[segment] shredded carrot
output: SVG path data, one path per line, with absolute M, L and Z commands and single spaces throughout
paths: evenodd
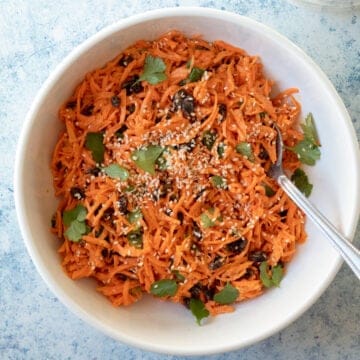
M 303 136 L 296 128 L 301 106 L 294 96 L 298 89 L 289 89 L 272 98 L 273 81 L 265 78 L 260 59 L 222 41 L 207 42 L 199 38 L 188 38 L 176 31 L 172 31 L 153 41 L 140 41 L 132 45 L 103 67 L 88 73 L 58 114 L 65 127 L 55 147 L 51 164 L 55 193 L 60 199 L 52 230 L 63 241 L 59 250 L 65 272 L 73 279 L 91 277 L 99 282 L 98 290 L 116 306 L 127 306 L 140 299 L 143 293 L 149 293 L 154 282 L 163 279 L 175 279 L 178 283 L 176 294 L 165 299 L 185 304 L 193 297 L 200 298 L 212 315 L 233 311 L 232 304 L 220 304 L 213 300 L 213 294 L 222 290 L 229 283 L 240 292 L 236 302 L 256 297 L 263 292 L 257 256 L 267 260 L 269 267 L 290 262 L 296 250 L 296 244 L 305 241 L 304 215 L 268 175 L 267 171 L 276 158 L 274 122 L 281 128 L 285 144 L 292 146 Z M 138 167 L 132 157 L 133 152 L 151 144 L 164 147 L 165 170 L 157 167 L 154 175 Z M 62 220 L 63 213 L 74 208 L 78 203 L 85 207 L 88 230 L 79 241 L 71 241 L 65 234 L 67 227 Z M 136 80 L 142 74 L 147 55 L 162 59 L 166 67 L 166 79 L 156 84 Z M 103 133 L 104 161 L 98 165 L 86 144 L 88 133 Z M 128 170 L 129 177 L 124 180 L 108 176 L 103 169 L 111 164 L 117 164 Z M 289 172 L 300 166 L 296 155 L 286 151 L 283 165 Z M 129 232 L 140 230 L 141 243 L 137 247 L 129 241 Z M 252 157 L 236 150 L 240 142 L 250 147 Z M 189 75 L 195 68 L 204 70 L 198 79 L 190 82 Z M 141 211 L 141 217 L 134 224 L 129 219 L 129 212 Z M 214 137 L 206 144 L 205 134 Z M 266 187 L 271 187 L 273 194 L 266 194 Z M 176 278 L 179 273 L 184 278 L 180 281 Z M 214 184 L 214 175 L 221 185 Z

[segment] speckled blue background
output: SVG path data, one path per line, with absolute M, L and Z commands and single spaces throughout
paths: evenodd
M 128 347 L 107 337 L 78 319 L 53 296 L 37 273 L 25 249 L 16 219 L 13 196 L 13 168 L 17 140 L 27 111 L 41 85 L 56 66 L 74 47 L 104 27 L 120 19 L 146 10 L 172 6 L 194 5 L 224 9 L 248 16 L 276 29 L 302 48 L 316 61 L 334 83 L 348 110 L 359 138 L 360 134 L 360 10 L 353 9 L 347 12 L 318 10 L 296 6 L 281 0 L 199 1 L 161 1 L 157 0 L 141 1 L 100 0 L 80 1 L 0 0 L 0 231 L 0 359 L 181 359 L 176 357 L 155 354 Z M 329 288 L 311 309 L 289 327 L 268 339 L 248 348 L 235 352 L 208 357 L 212 359 L 242 359 L 247 360 L 262 359 L 360 359 L 360 284 L 348 268 L 344 265 Z M 358 229 L 355 241 L 359 248 L 360 229 Z

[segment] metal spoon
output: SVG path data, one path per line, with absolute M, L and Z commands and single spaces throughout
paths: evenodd
M 344 237 L 330 222 L 296 187 L 285 174 L 282 167 L 283 145 L 282 136 L 279 129 L 275 124 L 275 128 L 277 132 L 276 146 L 277 160 L 271 167 L 269 171 L 269 175 L 276 180 L 281 187 L 287 194 L 306 215 L 310 219 L 318 226 L 331 242 L 333 245 L 339 252 L 358 278 L 360 279 L 360 251 L 351 244 L 349 240 Z

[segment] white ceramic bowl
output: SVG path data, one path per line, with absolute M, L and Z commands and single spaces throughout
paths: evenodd
M 299 97 L 305 114 L 311 110 L 315 117 L 322 144 L 322 157 L 318 164 L 308 170 L 314 189 L 311 199 L 348 238 L 353 236 L 359 212 L 359 156 L 357 143 L 350 119 L 343 104 L 332 85 L 323 73 L 305 53 L 275 31 L 253 20 L 231 13 L 202 8 L 177 8 L 157 10 L 122 20 L 96 34 L 73 51 L 50 76 L 39 93 L 27 117 L 18 146 L 15 176 L 15 194 L 18 217 L 25 243 L 38 271 L 54 293 L 67 307 L 84 320 L 110 336 L 128 344 L 153 351 L 175 354 L 207 354 L 233 350 L 253 343 L 273 334 L 292 322 L 316 301 L 334 277 L 341 263 L 339 256 L 311 223 L 306 225 L 310 237 L 305 245 L 300 246 L 297 254 L 290 265 L 280 288 L 268 291 L 261 297 L 238 305 L 235 312 L 210 319 L 204 326 L 197 326 L 190 312 L 181 305 L 167 303 L 147 297 L 135 305 L 125 308 L 113 308 L 105 297 L 95 291 L 95 282 L 91 280 L 72 281 L 63 272 L 57 250 L 60 242 L 49 233 L 49 221 L 57 202 L 53 195 L 51 174 L 49 168 L 51 154 L 61 126 L 57 118 L 58 108 L 69 96 L 87 71 L 101 66 L 130 44 L 141 38 L 152 39 L 171 29 L 179 29 L 188 35 L 201 34 L 208 40 L 221 39 L 246 49 L 248 53 L 260 55 L 268 76 L 276 80 L 278 88 L 297 87 L 301 90 Z

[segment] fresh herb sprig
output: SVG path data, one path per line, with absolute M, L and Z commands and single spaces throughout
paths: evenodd
M 139 81 L 146 81 L 152 85 L 155 85 L 167 79 L 167 77 L 165 73 L 166 69 L 166 65 L 162 59 L 158 57 L 154 57 L 151 55 L 147 55 L 145 59 L 145 62 L 144 66 L 143 71 L 138 80 Z

